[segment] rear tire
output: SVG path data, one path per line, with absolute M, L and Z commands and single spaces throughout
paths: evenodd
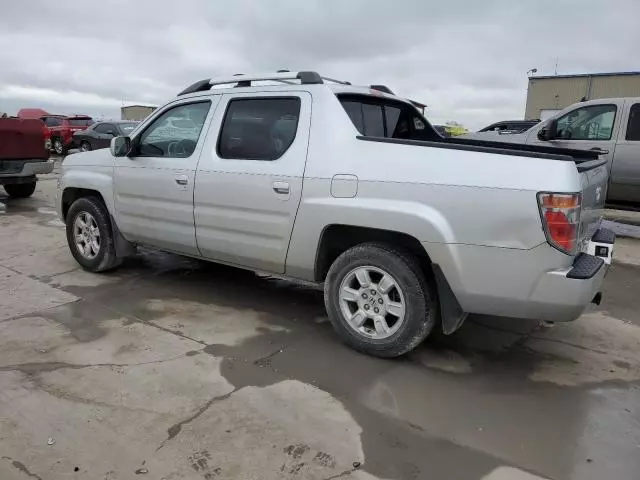
M 66 154 L 68 150 L 64 144 L 61 138 L 57 137 L 56 137 L 52 139 L 52 145 L 53 149 L 57 155 L 62 156 L 66 155 Z
M 36 181 L 32 181 L 34 182 L 15 184 L 8 184 L 4 185 L 4 189 L 9 196 L 13 198 L 27 198 L 31 196 L 35 192 L 36 186 Z
M 103 203 L 95 197 L 83 197 L 76 200 L 69 209 L 66 218 L 66 232 L 68 244 L 71 252 L 76 261 L 85 269 L 92 272 L 104 272 L 114 269 L 122 263 L 122 259 L 117 257 L 113 232 L 108 212 Z
M 435 282 L 426 278 L 419 266 L 420 260 L 405 252 L 385 244 L 370 243 L 358 245 L 346 251 L 337 258 L 330 268 L 325 281 L 325 303 L 332 326 L 344 342 L 358 351 L 378 357 L 391 358 L 405 354 L 417 347 L 430 333 L 437 323 L 439 312 Z M 365 271 L 364 282 L 360 279 Z
M 83 152 L 87 152 L 92 150 L 92 147 L 90 143 L 86 141 L 82 141 L 80 145 L 80 150 Z

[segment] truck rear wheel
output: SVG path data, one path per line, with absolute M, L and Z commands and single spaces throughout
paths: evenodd
M 54 150 L 57 155 L 62 156 L 66 155 L 66 154 L 68 150 L 65 146 L 61 138 L 57 137 L 52 139 L 52 145 Z
M 27 198 L 31 196 L 35 192 L 36 186 L 36 181 L 31 182 L 16 184 L 8 184 L 4 185 L 4 189 L 9 196 L 13 198 Z
M 414 349 L 428 336 L 437 322 L 438 306 L 435 284 L 427 279 L 419 267 L 417 259 L 388 245 L 368 243 L 356 246 L 346 251 L 337 258 L 330 268 L 325 281 L 325 305 L 334 328 L 345 343 L 357 350 L 374 356 L 390 358 L 400 356 Z
M 104 272 L 112 269 L 120 265 L 121 259 L 117 257 L 116 252 L 113 232 L 108 212 L 101 201 L 93 197 L 83 197 L 76 200 L 70 207 L 66 216 L 66 234 L 69 247 L 74 258 L 84 269 L 94 272 Z

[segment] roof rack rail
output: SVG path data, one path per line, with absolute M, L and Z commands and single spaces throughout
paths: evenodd
M 370 85 L 370 89 L 374 90 L 393 95 L 394 94 L 390 88 L 384 85 Z
M 330 82 L 345 85 L 352 85 L 351 82 L 338 80 L 332 78 L 326 77 L 322 77 L 322 79 Z
M 303 85 L 318 84 L 323 84 L 324 81 L 346 85 L 350 85 L 352 83 L 321 76 L 316 71 L 307 71 L 291 72 L 287 70 L 278 70 L 277 72 L 260 75 L 256 75 L 236 74 L 231 77 L 205 79 L 194 83 L 179 93 L 178 96 L 185 95 L 191 93 L 206 91 L 215 85 L 235 84 L 235 87 L 250 87 L 254 81 L 274 81 L 287 84 L 293 84 L 296 79 Z

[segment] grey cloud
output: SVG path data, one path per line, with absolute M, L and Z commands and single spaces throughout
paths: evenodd
M 522 118 L 527 85 L 526 70 L 535 67 L 542 74 L 552 74 L 556 56 L 560 73 L 595 71 L 634 70 L 635 48 L 640 42 L 640 31 L 634 26 L 640 7 L 634 0 L 611 1 L 553 2 L 549 0 L 521 2 L 494 0 L 455 3 L 418 0 L 303 0 L 237 0 L 233 1 L 187 0 L 176 2 L 165 0 L 106 0 L 102 2 L 75 1 L 26 0 L 19 2 L 4 2 L 0 25 L 0 40 L 5 48 L 0 49 L 0 110 L 12 112 L 23 106 L 45 106 L 59 112 L 76 112 L 82 108 L 91 113 L 117 117 L 119 102 L 162 103 L 193 81 L 215 75 L 286 68 L 315 69 L 331 76 L 362 84 L 385 83 L 398 93 L 429 104 L 428 117 L 437 123 L 452 119 L 476 128 L 505 117 Z M 46 100 L 41 89 L 49 89 L 59 93 Z M 29 98 L 29 87 L 36 93 Z

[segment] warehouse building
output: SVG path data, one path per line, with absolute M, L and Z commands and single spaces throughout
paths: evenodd
M 121 107 L 121 119 L 124 120 L 138 121 L 142 121 L 154 111 L 156 110 L 157 106 L 141 105 L 129 105 Z
M 529 78 L 525 116 L 525 119 L 539 119 L 544 120 L 552 116 L 558 111 L 579 101 L 603 98 L 630 97 L 640 97 L 640 72 L 620 72 L 618 73 L 601 73 L 570 75 L 540 76 L 533 76 Z

